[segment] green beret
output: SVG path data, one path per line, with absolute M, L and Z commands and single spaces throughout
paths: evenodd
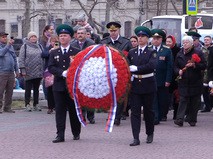
M 164 40 L 166 37 L 166 33 L 161 29 L 152 29 L 151 31 L 152 37 L 162 37 Z
M 198 33 L 193 31 L 189 31 L 191 32 L 187 32 L 185 33 L 189 36 L 192 36 L 193 39 L 198 39 L 202 36 Z
M 139 26 L 137 27 L 136 27 L 134 31 L 137 36 L 142 35 L 144 35 L 148 37 L 151 37 L 151 32 L 149 28 L 143 26 Z
M 72 27 L 66 24 L 63 24 L 59 25 L 56 29 L 57 35 L 59 35 L 63 33 L 64 34 L 68 34 L 72 37 L 74 35 L 74 31 Z
M 110 30 L 116 30 L 122 27 L 121 26 L 118 22 L 110 22 L 105 26 Z

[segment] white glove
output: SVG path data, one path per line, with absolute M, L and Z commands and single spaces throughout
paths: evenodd
M 210 88 L 213 88 L 213 81 L 210 81 L 209 84 L 208 84 Z
M 65 70 L 64 72 L 63 70 L 62 76 L 66 78 L 67 76 L 67 70 Z
M 137 66 L 133 65 L 131 65 L 130 67 L 129 65 L 130 72 L 136 72 L 137 70 Z

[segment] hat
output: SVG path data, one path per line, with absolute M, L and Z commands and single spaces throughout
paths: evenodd
M 142 35 L 146 35 L 144 36 L 150 37 L 151 35 L 151 30 L 150 32 L 149 28 L 143 26 L 139 26 L 137 27 L 136 27 L 134 31 L 137 36 Z
M 121 29 L 121 25 L 119 23 L 115 22 L 109 22 L 106 26 L 110 31 L 119 29 L 120 27 Z
M 32 31 L 30 31 L 27 36 L 27 37 L 29 40 L 32 36 L 36 36 L 37 38 L 37 36 L 36 32 Z
M 152 37 L 162 37 L 164 40 L 166 37 L 166 33 L 161 29 L 152 29 L 151 31 Z
M 185 33 L 189 36 L 192 36 L 193 39 L 198 39 L 202 36 L 198 33 L 193 31 L 189 31 L 191 32 L 187 32 Z
M 85 14 L 80 15 L 77 19 L 77 21 L 85 21 L 86 19 Z
M 59 35 L 63 33 L 64 34 L 68 34 L 72 37 L 74 35 L 74 31 L 72 27 L 66 24 L 63 24 L 59 25 L 56 29 L 57 35 Z
M 0 36 L 8 35 L 8 33 L 2 32 L 0 32 Z

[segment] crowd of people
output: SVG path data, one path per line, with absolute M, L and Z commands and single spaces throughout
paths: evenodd
M 76 113 L 74 101 L 70 97 L 66 84 L 67 70 L 74 59 L 72 57 L 82 50 L 92 45 L 99 44 L 105 44 L 113 47 L 125 55 L 128 63 L 131 74 L 131 88 L 127 98 L 128 102 L 118 103 L 114 124 L 118 127 L 121 123 L 121 119 L 125 120 L 131 109 L 131 125 L 133 137 L 133 141 L 129 146 L 135 146 L 140 145 L 140 131 L 142 116 L 145 123 L 147 137 L 145 142 L 152 143 L 154 136 L 154 126 L 166 121 L 169 109 L 174 109 L 173 114 L 174 124 L 182 127 L 186 120 L 190 126 L 196 126 L 198 112 L 201 108 L 201 95 L 203 96 L 204 106 L 201 112 L 210 112 L 212 108 L 213 104 L 211 88 L 213 79 L 213 52 L 212 39 L 211 35 L 205 37 L 202 43 L 199 38 L 201 37 L 196 28 L 191 28 L 182 39 L 182 47 L 177 46 L 175 35 L 166 35 L 165 29 L 152 29 L 142 26 L 136 27 L 134 31 L 135 35 L 127 38 L 120 35 L 120 29 L 122 26 L 116 22 L 109 22 L 106 26 L 108 31 L 102 39 L 94 31 L 84 16 L 80 16 L 75 27 L 64 24 L 59 25 L 55 30 L 53 25 L 46 25 L 40 38 L 34 30 L 29 32 L 20 50 L 18 59 L 12 45 L 15 40 L 7 38 L 8 34 L 4 32 L 0 32 L 0 113 L 6 112 L 11 113 L 16 113 L 11 107 L 14 84 L 20 89 L 18 80 L 20 76 L 24 78 L 25 100 L 25 107 L 26 111 L 43 111 L 39 106 L 39 87 L 42 83 L 44 92 L 48 105 L 48 109 L 47 114 L 52 114 L 55 110 L 57 135 L 52 143 L 65 142 L 65 131 L 66 115 L 68 111 L 74 141 L 80 139 L 81 126 Z M 82 110 L 85 123 L 87 119 L 91 125 L 95 123 L 95 111 L 84 109 Z M 33 101 L 31 105 L 31 90 L 33 90 Z

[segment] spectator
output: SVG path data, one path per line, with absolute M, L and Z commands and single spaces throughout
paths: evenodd
M 39 88 L 43 74 L 43 62 L 41 56 L 43 49 L 41 45 L 37 43 L 38 37 L 37 39 L 37 35 L 35 32 L 31 31 L 30 33 L 29 31 L 27 38 L 29 40 L 26 40 L 24 46 L 23 44 L 20 50 L 19 61 L 19 66 L 22 76 L 24 76 L 25 80 L 25 106 L 27 111 L 32 111 L 33 109 L 36 110 L 41 111 L 41 109 L 38 105 L 39 101 Z M 30 105 L 31 91 L 32 87 L 33 89 L 33 107 Z
M 179 126 L 183 126 L 183 124 L 186 108 L 188 109 L 187 117 L 187 121 L 190 125 L 191 126 L 195 126 L 197 121 L 197 114 L 200 107 L 200 104 L 202 88 L 203 83 L 202 82 L 203 78 L 202 71 L 204 71 L 206 67 L 206 62 L 204 56 L 204 55 L 201 50 L 199 50 L 195 49 L 193 45 L 193 41 L 192 37 L 188 36 L 184 36 L 182 40 L 183 44 L 183 47 L 176 56 L 174 68 L 176 74 L 179 75 L 179 80 L 178 87 L 180 95 L 180 100 L 178 108 L 176 120 L 175 119 L 174 123 Z M 196 61 L 191 59 L 194 56 L 198 57 L 197 63 Z
M 50 43 L 49 47 L 45 49 L 47 51 L 43 51 L 41 55 L 42 58 L 45 59 L 44 72 L 44 82 L 48 80 L 49 78 L 49 80 L 53 80 L 53 75 L 50 73 L 49 72 L 48 67 L 49 57 L 52 50 L 59 48 L 59 40 L 57 35 L 52 35 L 50 38 Z M 52 87 L 52 83 L 51 85 L 47 85 L 47 82 L 45 87 L 47 90 L 47 101 L 48 109 L 47 114 L 52 114 L 55 107 L 55 103 Z M 45 86 L 45 83 L 44 84 Z
M 176 119 L 177 109 L 178 109 L 179 97 L 178 88 L 178 84 L 176 80 L 177 77 L 173 72 L 171 84 L 169 88 L 169 92 L 171 95 L 171 101 L 170 99 L 171 103 L 170 106 L 172 105 L 174 110 L 173 115 L 173 119 Z M 171 49 L 173 57 L 173 62 L 175 59 L 177 54 L 180 50 L 180 47 L 177 46 L 175 37 L 173 35 L 169 35 L 168 37 L 167 35 L 166 41 L 166 45 Z
M 11 113 L 15 113 L 15 111 L 11 109 L 12 100 L 14 81 L 15 83 L 15 73 L 17 77 L 19 75 L 18 71 L 17 58 L 14 50 L 12 45 L 14 42 L 14 40 L 12 39 L 8 40 L 7 38 L 8 34 L 4 32 L 0 32 L 0 113 L 5 112 Z M 4 101 L 4 106 L 3 103 L 3 99 Z
M 132 36 L 130 37 L 130 41 L 131 43 L 133 48 L 137 47 L 138 45 L 138 40 L 137 36 Z

